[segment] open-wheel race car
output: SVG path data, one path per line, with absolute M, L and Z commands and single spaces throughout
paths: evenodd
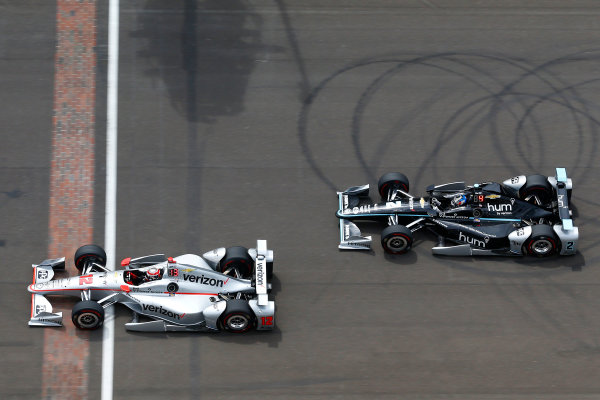
M 466 186 L 462 181 L 426 187 L 427 196 L 415 197 L 409 193 L 409 181 L 405 175 L 393 172 L 384 174 L 378 181 L 378 191 L 382 201 L 374 204 L 368 197 L 369 185 L 351 187 L 338 194 L 339 207 L 336 215 L 339 219 L 340 249 L 369 250 L 372 240 L 370 236 L 364 237 L 352 220 L 379 220 L 388 224 L 381 233 L 381 242 L 386 253 L 401 254 L 409 251 L 413 243 L 413 233 L 424 228 L 434 233 L 439 242 L 432 250 L 435 255 L 529 255 L 544 257 L 554 254 L 571 255 L 576 253 L 579 229 L 572 224 L 570 204 L 572 180 L 568 178 L 565 168 L 556 168 L 556 176 L 548 177 L 542 175 L 516 176 L 501 183 L 487 182 Z
M 268 249 L 266 240 L 258 240 L 256 248 L 247 249 L 243 247 L 218 248 L 201 255 L 187 254 L 174 258 L 159 254 L 132 259 L 127 257 L 120 265 L 125 269 L 113 271 L 106 268 L 106 254 L 101 247 L 94 245 L 81 246 L 75 253 L 74 262 L 81 275 L 53 280 L 55 271 L 65 269 L 65 258 L 46 260 L 34 266 L 33 283 L 27 288 L 32 294 L 31 326 L 62 326 L 62 312 L 54 313 L 46 295 L 64 295 L 82 297 L 72 310 L 72 321 L 77 328 L 89 330 L 99 328 L 104 321 L 104 308 L 120 302 L 134 313 L 132 321 L 125 324 L 126 330 L 147 332 L 170 331 L 214 331 L 223 330 L 239 333 L 254 330 L 272 330 L 275 326 L 275 303 L 267 298 L 271 285 L 268 281 L 272 276 L 273 266 L 273 251 Z

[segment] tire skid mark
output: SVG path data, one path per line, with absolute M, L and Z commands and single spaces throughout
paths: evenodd
M 527 60 L 504 55 L 467 52 L 450 52 L 431 54 L 390 54 L 362 59 L 339 68 L 314 86 L 304 100 L 298 119 L 298 139 L 304 156 L 317 177 L 333 191 L 339 190 L 329 172 L 332 148 L 312 145 L 311 139 L 338 132 L 334 139 L 340 141 L 334 156 L 344 160 L 344 167 L 357 167 L 373 183 L 382 165 L 389 170 L 406 164 L 403 154 L 411 154 L 415 145 L 412 137 L 419 137 L 419 158 L 408 163 L 415 172 L 411 180 L 419 186 L 426 168 L 428 174 L 445 181 L 444 170 L 448 163 L 459 169 L 469 169 L 470 154 L 489 151 L 494 150 L 494 162 L 514 174 L 544 172 L 556 166 L 566 166 L 577 187 L 593 184 L 593 167 L 599 145 L 597 133 L 600 129 L 600 107 L 590 95 L 600 82 L 592 73 L 600 56 L 600 49 L 592 49 L 534 63 Z M 336 116 L 340 121 L 351 121 L 349 132 L 343 123 L 337 128 L 327 124 L 328 132 L 320 128 L 320 117 L 330 117 L 319 112 L 319 103 L 341 103 L 346 107 Z M 427 71 L 434 71 L 443 88 L 426 86 L 421 97 L 414 91 L 403 93 L 405 83 L 420 82 L 414 78 L 429 77 Z M 413 132 L 410 128 L 426 119 L 429 113 L 443 109 L 443 114 L 438 113 L 430 130 Z M 384 114 L 379 107 L 391 98 L 401 100 L 404 107 Z M 561 260 L 551 264 L 555 266 L 567 264 L 577 268 L 586 263 L 580 254 L 576 259 Z M 569 73 L 575 62 L 578 71 L 583 69 L 591 72 L 581 77 Z M 561 131 L 553 136 L 546 131 L 557 121 L 561 124 Z M 337 87 L 350 83 L 351 96 L 346 90 L 341 98 Z M 469 85 L 465 95 L 454 98 L 454 90 Z M 364 122 L 367 117 L 378 123 L 369 126 Z M 560 150 L 560 157 L 551 157 L 549 152 Z M 575 195 L 574 201 L 586 200 Z
M 555 106 L 565 109 L 570 117 L 573 128 L 568 132 L 577 136 L 576 143 L 569 142 L 576 150 L 579 157 L 570 164 L 571 160 L 560 161 L 570 168 L 576 167 L 571 174 L 578 182 L 588 178 L 589 166 L 593 160 L 593 150 L 598 147 L 596 135 L 598 125 L 588 102 L 576 89 L 586 84 L 595 83 L 595 78 L 584 82 L 572 83 L 562 78 L 560 68 L 575 62 L 594 62 L 600 55 L 600 50 L 590 50 L 555 58 L 536 65 L 521 59 L 500 55 L 463 52 L 446 53 L 412 56 L 403 55 L 364 59 L 339 69 L 316 85 L 305 99 L 298 119 L 298 137 L 305 157 L 321 181 L 333 189 L 337 189 L 318 162 L 317 149 L 311 147 L 309 134 L 310 114 L 318 112 L 317 101 L 328 96 L 328 88 L 335 79 L 341 78 L 349 72 L 377 64 L 396 64 L 374 77 L 365 72 L 366 89 L 361 94 L 351 115 L 352 125 L 350 136 L 354 153 L 353 157 L 371 181 L 385 154 L 393 150 L 391 138 L 397 139 L 412 133 L 401 131 L 402 126 L 397 124 L 381 138 L 374 140 L 372 131 L 368 133 L 369 143 L 377 145 L 369 163 L 360 144 L 362 121 L 366 108 L 372 106 L 377 92 L 385 93 L 387 82 L 397 76 L 402 76 L 408 67 L 418 68 L 423 67 L 445 70 L 448 74 L 473 84 L 488 95 L 477 99 L 466 98 L 464 105 L 457 104 L 454 112 L 437 132 L 426 132 L 427 135 L 436 136 L 430 150 L 421 165 L 430 167 L 436 176 L 438 171 L 437 155 L 450 143 L 462 139 L 464 148 L 469 148 L 473 138 L 484 133 L 488 134 L 497 151 L 497 156 L 514 173 L 520 173 L 519 165 L 525 163 L 532 172 L 543 167 L 546 141 L 541 120 L 535 112 L 543 113 L 542 106 Z M 498 122 L 508 114 L 516 125 L 512 132 L 500 131 Z M 429 101 L 420 105 L 424 107 L 417 112 L 425 113 L 437 103 Z M 507 135 L 515 135 L 515 149 L 507 148 Z M 502 78 L 491 72 L 492 67 L 502 67 Z M 405 122 L 416 117 L 414 115 L 397 117 Z M 420 167 L 414 179 L 419 181 L 423 172 Z M 444 67 L 441 62 L 452 62 L 454 67 Z M 464 167 L 464 157 L 459 157 L 458 166 Z M 459 69 L 460 65 L 469 71 L 463 73 Z M 536 88 L 532 90 L 525 86 L 535 84 Z M 481 104 L 476 110 L 471 107 Z M 514 159 L 515 154 L 519 156 L 518 160 Z M 588 129 L 583 128 L 586 121 Z
M 76 273 L 71 257 L 79 246 L 93 240 L 94 154 L 96 38 L 96 0 L 57 0 L 54 105 L 52 154 L 50 181 L 49 240 L 48 257 L 53 258 L 65 256 L 68 261 L 67 273 L 71 275 Z M 89 333 L 77 332 L 69 320 L 70 310 L 62 310 L 65 315 L 63 329 L 44 329 L 44 347 L 42 377 L 42 399 L 88 399 L 88 383 Z M 68 306 L 70 302 L 54 304 Z

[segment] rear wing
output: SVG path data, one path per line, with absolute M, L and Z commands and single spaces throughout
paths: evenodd
M 257 298 L 247 301 L 257 318 L 256 330 L 272 330 L 275 326 L 275 305 L 274 301 L 270 301 L 268 295 L 268 291 L 270 287 L 268 280 L 267 263 L 273 262 L 273 251 L 268 249 L 266 240 L 257 240 L 256 255 L 254 273 L 254 279 Z
M 362 236 L 359 228 L 352 222 L 344 218 L 343 215 L 344 210 L 357 206 L 359 203 L 359 198 L 362 196 L 368 196 L 369 189 L 369 185 L 351 187 L 342 192 L 337 192 L 338 198 L 338 210 L 337 215 L 339 219 L 339 228 L 340 242 L 338 246 L 339 249 L 348 250 L 370 250 L 372 241 L 372 236 Z
M 560 252 L 561 255 L 568 255 L 575 254 L 577 246 L 578 236 L 578 228 L 573 225 L 573 221 L 571 217 L 570 203 L 570 195 L 572 188 L 572 180 L 567 176 L 566 168 L 556 168 L 556 177 L 548 177 L 548 181 L 556 188 L 556 196 L 558 215 L 562 223 L 554 226 L 554 230 L 560 239 L 562 245 Z
M 42 294 L 32 294 L 31 309 L 31 314 L 28 326 L 57 327 L 62 326 L 62 312 L 54 313 L 50 303 Z M 54 276 L 54 270 L 64 270 L 65 266 L 65 258 L 44 260 L 41 264 L 32 264 L 33 272 L 33 285 L 50 281 Z

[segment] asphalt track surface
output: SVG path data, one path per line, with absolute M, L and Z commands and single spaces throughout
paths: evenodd
M 598 225 L 598 134 L 600 130 L 600 5 L 593 1 L 468 2 L 414 1 L 253 1 L 164 1 L 122 1 L 120 36 L 117 259 L 159 252 L 176 255 L 232 245 L 254 246 L 256 238 L 267 238 L 276 258 L 273 295 L 277 305 L 277 330 L 240 336 L 225 334 L 134 334 L 123 329 L 130 316 L 121 308 L 116 309 L 114 397 L 132 399 L 344 398 L 463 399 L 591 399 L 600 397 L 600 325 Z M 0 154 L 0 317 L 0 398 L 9 399 L 40 398 L 43 330 L 28 328 L 30 264 L 45 259 L 48 246 L 48 207 L 53 95 L 55 7 L 52 1 L 0 2 L 1 149 Z M 565 166 L 574 182 L 573 201 L 581 237 L 577 256 L 551 259 L 449 258 L 431 256 L 432 237 L 420 234 L 411 254 L 388 257 L 378 245 L 380 226 L 362 223 L 363 232 L 374 236 L 373 252 L 338 252 L 335 190 L 375 181 L 381 173 L 397 169 L 411 178 L 411 191 L 419 195 L 428 184 L 455 181 L 502 180 L 520 173 L 552 174 L 556 166 Z M 96 164 L 94 236 L 100 245 L 103 239 L 106 54 L 106 5 L 98 5 Z M 90 334 L 88 399 L 99 399 L 102 332 Z

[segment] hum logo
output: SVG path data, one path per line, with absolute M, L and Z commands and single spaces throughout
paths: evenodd
M 491 204 L 487 204 L 488 211 L 501 212 L 503 213 L 512 212 L 512 205 L 510 204 Z
M 486 242 L 466 235 L 459 231 L 459 235 L 458 240 L 461 241 L 468 243 L 474 246 L 485 248 L 486 246 Z

